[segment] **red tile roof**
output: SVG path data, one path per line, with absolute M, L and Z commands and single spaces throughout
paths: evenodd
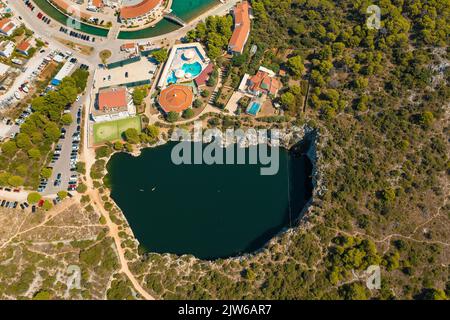
M 5 33 L 9 32 L 14 26 L 14 23 L 9 18 L 5 18 L 0 20 L 0 30 L 4 32 Z
M 139 17 L 149 12 L 158 6 L 161 2 L 161 0 L 144 0 L 138 4 L 130 6 L 126 6 L 122 7 L 120 13 L 120 17 L 124 19 L 131 19 Z
M 187 109 L 192 105 L 193 99 L 193 92 L 191 87 L 180 85 L 172 85 L 167 88 L 161 91 L 159 98 L 159 103 L 162 108 L 166 113 L 171 112 L 178 112 L 178 113 Z
M 78 17 L 85 19 L 87 19 L 91 18 L 91 15 L 81 11 L 78 8 L 80 7 L 70 4 L 67 3 L 63 0 L 51 0 L 56 6 L 62 9 L 66 12 L 71 15 L 76 19 Z
M 18 45 L 16 47 L 17 50 L 25 52 L 30 48 L 31 44 L 26 40 L 23 41 Z
M 242 53 L 249 36 L 251 26 L 250 17 L 250 7 L 249 2 L 245 1 L 236 6 L 234 10 L 234 14 L 235 26 L 234 31 L 229 43 L 229 47 L 231 51 L 236 52 Z
M 205 84 L 208 80 L 214 68 L 214 66 L 211 62 L 203 71 L 195 80 L 197 86 L 205 85 Z
M 271 94 L 276 95 L 282 86 L 281 82 L 277 79 L 273 77 L 270 77 L 268 73 L 262 71 L 258 71 L 257 74 L 250 78 L 250 90 L 254 91 L 258 91 L 267 92 Z
M 102 8 L 104 5 L 103 0 L 93 0 L 92 2 L 93 6 L 97 7 L 98 8 Z
M 113 88 L 103 89 L 99 91 L 98 103 L 98 107 L 100 111 L 108 111 L 120 109 L 124 109 L 128 107 L 127 95 L 127 91 L 125 87 L 117 87 Z

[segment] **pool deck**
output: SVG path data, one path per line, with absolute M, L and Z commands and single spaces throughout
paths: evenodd
M 207 56 L 205 51 L 200 43 L 188 43 L 186 44 L 181 44 L 173 46 L 170 53 L 167 61 L 161 74 L 160 78 L 158 82 L 158 88 L 162 89 L 167 86 L 167 79 L 171 73 L 175 70 L 180 69 L 184 63 L 192 63 L 199 62 L 202 66 L 202 71 L 209 64 L 210 60 Z M 178 50 L 188 49 L 191 48 L 195 48 L 200 55 L 198 55 L 188 62 L 182 58 L 182 53 Z M 196 78 L 192 77 L 189 81 L 193 80 Z

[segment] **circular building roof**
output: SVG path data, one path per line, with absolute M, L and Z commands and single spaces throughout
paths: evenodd
M 193 100 L 193 93 L 191 87 L 180 85 L 172 85 L 161 91 L 159 98 L 159 103 L 162 108 L 166 113 L 171 112 L 175 112 L 179 113 L 191 107 Z

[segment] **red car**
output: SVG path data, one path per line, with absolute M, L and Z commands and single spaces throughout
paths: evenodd
M 44 203 L 44 201 L 42 198 L 38 203 L 38 207 L 42 207 Z

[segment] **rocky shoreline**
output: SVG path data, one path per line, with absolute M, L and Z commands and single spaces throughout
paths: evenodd
M 308 146 L 301 152 L 308 157 L 312 165 L 312 183 L 313 187 L 311 199 L 305 205 L 300 213 L 298 218 L 294 226 L 284 228 L 259 249 L 253 252 L 234 257 L 230 257 L 222 260 L 236 260 L 249 259 L 259 254 L 278 241 L 283 234 L 295 232 L 297 228 L 302 228 L 304 224 L 309 218 L 314 200 L 324 194 L 325 190 L 319 166 L 320 157 L 320 153 L 317 148 L 323 144 L 322 137 L 318 130 L 307 125 L 299 127 L 293 126 L 287 131 L 280 134 L 279 141 L 275 142 L 268 138 L 266 142 L 269 146 L 276 142 L 283 148 L 290 150 L 300 144 Z M 135 157 L 141 156 L 142 150 L 149 148 L 154 148 L 165 144 L 171 141 L 176 141 L 176 139 L 161 139 L 153 145 L 147 144 L 141 146 L 129 154 Z M 123 220 L 129 234 L 133 236 L 134 241 L 139 245 L 139 241 L 135 238 L 132 230 L 122 210 L 117 205 L 111 197 L 108 188 L 108 197 L 115 207 L 120 213 L 120 219 Z M 208 261 L 199 259 L 193 256 L 188 254 L 180 256 L 168 253 L 158 254 L 165 257 L 169 256 L 174 259 L 180 259 L 187 256 L 191 257 L 195 260 L 210 263 L 214 263 L 215 260 Z M 241 148 L 243 146 L 247 147 L 253 144 L 258 144 L 257 140 L 253 139 L 248 139 L 248 143 L 244 145 L 240 144 Z M 111 154 L 106 161 L 108 162 L 114 154 L 122 151 L 116 151 Z M 207 137 L 203 137 L 203 143 L 211 140 Z M 221 146 L 224 147 L 231 145 L 225 143 Z M 200 140 L 191 140 L 195 142 Z M 237 141 L 232 142 L 237 144 Z

